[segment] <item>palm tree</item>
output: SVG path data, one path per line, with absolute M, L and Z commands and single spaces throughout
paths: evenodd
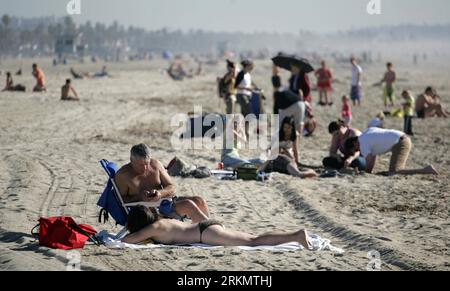
M 4 29 L 8 29 L 9 25 L 11 21 L 11 17 L 7 14 L 6 14 L 2 16 L 2 20 L 3 26 L 6 28 Z

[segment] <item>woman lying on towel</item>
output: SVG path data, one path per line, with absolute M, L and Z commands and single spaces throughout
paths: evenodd
M 312 249 L 306 229 L 290 233 L 270 233 L 257 236 L 233 230 L 227 229 L 219 222 L 215 220 L 207 220 L 199 223 L 193 224 L 184 223 L 177 220 L 161 219 L 154 209 L 143 206 L 139 206 L 132 209 L 128 217 L 128 228 L 131 233 L 122 240 L 124 243 L 135 244 L 150 240 L 158 243 L 171 245 L 176 244 L 195 244 L 200 243 L 215 246 L 274 246 L 291 242 L 297 242 L 303 245 L 307 249 Z

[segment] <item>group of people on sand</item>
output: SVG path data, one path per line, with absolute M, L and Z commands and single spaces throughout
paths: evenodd
M 292 242 L 298 242 L 308 249 L 312 247 L 306 230 L 301 230 L 289 233 L 269 233 L 258 236 L 225 228 L 223 223 L 211 218 L 207 203 L 202 197 L 176 197 L 177 189 L 162 163 L 151 157 L 149 146 L 142 144 L 134 146 L 131 150 L 130 163 L 122 167 L 115 176 L 115 181 L 125 203 L 134 202 L 148 202 L 171 201 L 171 211 L 179 217 L 187 217 L 191 219 L 192 223 L 183 222 L 177 219 L 168 218 L 160 213 L 156 208 L 150 208 L 143 206 L 134 207 L 129 214 L 127 226 L 129 233 L 122 241 L 126 243 L 136 244 L 147 242 L 166 244 L 192 244 L 199 243 L 222 246 L 244 246 L 277 245 Z
M 344 95 L 342 99 L 343 106 L 341 120 L 329 124 L 329 132 L 332 136 L 330 151 L 330 156 L 323 160 L 323 166 L 328 169 L 354 169 L 358 172 L 372 172 L 377 156 L 390 152 L 393 152 L 389 174 L 437 174 L 436 170 L 431 166 L 422 169 L 412 170 L 405 170 L 406 164 L 412 145 L 410 136 L 414 135 L 412 128 L 412 121 L 415 111 L 421 116 L 445 116 L 449 113 L 443 109 L 440 99 L 432 88 L 427 88 L 425 94 L 419 96 L 417 104 L 411 92 L 406 90 L 402 92 L 404 119 L 404 132 L 381 128 L 385 117 L 382 112 L 373 120 L 366 131 L 362 132 L 351 126 L 353 116 L 350 101 L 355 105 L 360 105 L 363 96 L 362 85 L 362 68 L 358 64 L 355 58 L 351 58 L 352 74 L 350 96 Z M 307 75 L 297 64 L 291 63 L 291 76 L 287 87 L 283 89 L 278 67 L 273 67 L 272 83 L 274 88 L 274 114 L 278 114 L 281 122 L 279 133 L 279 146 L 276 150 L 277 155 L 270 160 L 252 159 L 241 158 L 238 151 L 239 143 L 246 142 L 246 135 L 241 133 L 237 121 L 233 126 L 233 136 L 236 143 L 222 151 L 222 162 L 224 166 L 234 168 L 249 163 L 258 165 L 260 171 L 273 171 L 303 178 L 315 177 L 319 174 L 312 170 L 299 168 L 299 146 L 301 137 L 305 127 L 305 118 L 312 109 L 311 85 Z M 242 96 L 245 91 L 251 92 L 254 87 L 250 73 L 253 69 L 254 65 L 245 61 L 241 73 L 241 78 L 234 78 L 236 71 L 234 63 L 227 61 L 227 73 L 222 80 L 227 85 L 224 96 L 227 107 L 227 113 L 233 113 L 233 100 L 236 93 L 238 102 L 242 106 Z M 321 88 L 319 92 L 320 102 L 330 104 L 327 93 L 332 92 L 332 86 L 333 74 L 323 61 L 322 67 L 315 72 Z M 395 104 L 395 89 L 396 75 L 392 63 L 388 63 L 386 72 L 380 83 L 384 83 L 385 103 Z M 249 112 L 244 109 L 242 112 L 244 116 Z M 426 109 L 420 111 L 419 104 Z M 354 144 L 346 142 L 350 139 Z
M 132 147 L 130 155 L 130 162 L 119 170 L 114 178 L 124 203 L 134 203 L 143 202 L 160 203 L 165 202 L 171 205 L 165 207 L 164 212 L 154 208 L 139 206 L 132 208 L 128 216 L 127 228 L 130 233 L 121 241 L 132 244 L 146 243 L 177 244 L 193 244 L 200 243 L 221 246 L 243 246 L 276 245 L 292 242 L 298 242 L 308 249 L 312 248 L 307 230 L 300 230 L 295 232 L 269 233 L 258 236 L 225 228 L 222 222 L 211 218 L 209 207 L 205 199 L 197 196 L 189 197 L 178 197 L 176 187 L 163 164 L 151 156 L 149 147 L 143 143 Z M 388 152 L 393 152 L 389 168 L 389 174 L 401 174 L 405 175 L 422 174 L 438 174 L 432 165 L 422 169 L 406 170 L 405 165 L 412 146 L 411 139 L 405 134 L 399 131 L 372 127 L 363 132 L 346 126 L 340 122 L 334 122 L 329 125 L 329 130 L 332 135 L 332 142 L 330 150 L 330 157 L 324 160 L 324 165 L 329 168 L 356 168 L 361 171 L 371 173 L 375 165 L 377 157 Z M 279 157 L 288 156 L 273 161 L 264 163 L 264 167 L 278 167 L 287 174 L 300 177 L 315 176 L 311 173 L 300 173 L 296 165 L 287 161 L 292 158 L 295 162 L 296 156 L 292 157 L 290 151 L 295 147 L 295 125 L 293 119 L 289 117 L 284 120 L 280 134 Z M 190 218 L 192 223 L 184 222 L 182 218 Z
M 45 75 L 43 71 L 37 64 L 33 64 L 32 67 L 32 74 L 33 76 L 36 80 L 36 84 L 33 89 L 33 92 L 47 92 Z M 11 72 L 7 72 L 6 75 L 6 83 L 5 87 L 2 91 L 24 92 L 26 91 L 26 87 L 24 85 L 20 84 L 14 84 L 14 83 Z M 17 75 L 21 75 L 21 70 L 19 70 L 20 74 Z
M 40 68 L 38 64 L 32 64 L 32 76 L 36 79 L 36 83 L 33 89 L 33 92 L 47 92 L 46 81 L 46 77 L 44 72 L 42 68 Z M 65 84 L 61 88 L 61 101 L 80 101 L 80 97 L 72 84 L 72 80 L 67 78 Z M 109 77 L 110 75 L 107 70 L 106 66 L 104 66 L 100 72 L 93 74 L 76 72 L 72 67 L 69 72 L 71 73 L 74 79 L 95 78 Z M 20 84 L 14 84 L 11 72 L 6 72 L 6 85 L 2 91 L 26 92 L 26 87 Z
M 298 242 L 308 249 L 312 247 L 306 230 L 288 233 L 270 233 L 258 236 L 225 228 L 222 222 L 211 218 L 207 202 L 202 197 L 176 197 L 176 188 L 162 163 L 152 158 L 148 146 L 141 144 L 132 148 L 130 162 L 117 172 L 115 180 L 125 202 L 156 202 L 169 199 L 171 204 L 169 209 L 175 216 L 170 215 L 157 209 L 140 206 L 133 208 L 129 214 L 127 227 L 130 233 L 122 240 L 126 243 L 137 243 L 150 242 L 168 244 L 186 244 L 203 243 L 211 245 L 236 246 L 276 245 L 289 242 Z M 223 137 L 224 146 L 221 155 L 221 160 L 226 168 L 237 168 L 246 164 L 258 165 L 258 172 L 277 172 L 301 178 L 313 178 L 319 175 L 313 170 L 300 168 L 299 147 L 305 124 L 305 117 L 312 101 L 310 84 L 307 75 L 296 64 L 292 64 L 289 85 L 283 89 L 279 75 L 278 68 L 274 67 L 272 82 L 274 89 L 274 112 L 280 115 L 281 126 L 267 151 L 269 159 L 245 159 L 239 153 L 240 145 L 248 142 L 248 133 L 241 120 L 235 117 L 228 120 Z M 377 158 L 387 153 L 392 153 L 387 175 L 439 174 L 433 166 L 428 166 L 421 169 L 407 169 L 406 164 L 412 148 L 412 142 L 407 132 L 383 128 L 384 115 L 380 112 L 365 131 L 361 131 L 351 126 L 351 118 L 350 101 L 359 106 L 362 98 L 361 67 L 352 59 L 353 72 L 350 96 L 344 96 L 343 101 L 346 120 L 338 120 L 329 124 L 328 129 L 331 138 L 329 154 L 323 161 L 324 168 L 337 170 L 350 169 L 360 173 L 373 173 Z M 227 74 L 221 79 L 224 99 L 229 114 L 235 113 L 235 102 L 241 106 L 241 112 L 244 117 L 250 113 L 249 104 L 252 93 L 257 87 L 252 80 L 251 73 L 255 65 L 250 61 L 241 62 L 242 70 L 238 71 L 234 62 L 227 61 Z M 430 88 L 421 98 L 425 111 L 424 116 L 441 115 L 447 114 L 443 108 L 436 93 Z M 315 73 L 321 85 L 321 103 L 331 105 L 327 93 L 331 92 L 332 74 L 323 62 L 321 71 Z M 383 80 L 386 84 L 386 102 L 394 102 L 394 83 L 396 78 L 391 65 Z M 405 91 L 402 95 L 405 100 L 403 106 L 408 116 L 418 109 L 417 104 L 409 91 Z M 192 225 L 172 217 L 189 217 L 192 221 Z

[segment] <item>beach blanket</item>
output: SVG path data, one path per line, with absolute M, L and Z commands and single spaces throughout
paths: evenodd
M 108 233 L 107 231 L 101 231 L 96 237 L 107 247 L 113 249 L 154 249 L 163 248 L 194 249 L 192 248 L 210 250 L 225 248 L 221 246 L 211 246 L 203 244 L 181 245 L 173 245 L 151 244 L 141 245 L 127 244 L 115 239 L 115 234 Z M 276 246 L 260 246 L 254 247 L 240 246 L 235 248 L 245 251 L 258 251 L 263 250 L 275 252 L 284 252 L 304 250 L 304 248 L 301 244 L 293 242 Z M 325 250 L 337 253 L 344 253 L 345 250 L 332 246 L 330 240 L 324 239 L 319 236 L 310 233 L 310 239 L 312 243 L 314 251 L 323 251 Z

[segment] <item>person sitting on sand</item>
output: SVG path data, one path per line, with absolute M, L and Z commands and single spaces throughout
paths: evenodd
M 332 136 L 331 144 L 330 149 L 330 156 L 323 160 L 323 164 L 325 168 L 334 169 L 338 170 L 350 168 L 356 168 L 360 171 L 365 171 L 366 167 L 365 159 L 361 155 L 359 151 L 349 152 L 345 147 L 346 141 L 350 138 L 361 136 L 361 132 L 357 129 L 355 129 L 345 125 L 345 124 L 342 120 L 338 120 L 340 121 L 330 123 L 329 128 L 329 132 Z M 337 153 L 340 152 L 341 154 Z
M 109 72 L 108 74 L 106 66 L 103 66 L 102 71 L 100 72 L 95 73 L 93 76 L 95 78 L 97 78 L 110 77 Z
M 15 85 L 14 84 L 11 73 L 9 72 L 7 72 L 6 75 L 6 85 L 4 89 L 1 91 L 22 91 L 22 92 L 26 91 L 26 88 L 22 85 L 21 84 Z
M 376 163 L 377 156 L 390 152 L 392 152 L 389 169 L 389 175 L 401 174 L 402 175 L 427 174 L 438 174 L 433 166 L 429 166 L 422 169 L 407 170 L 405 169 L 406 163 L 412 148 L 411 138 L 401 131 L 376 128 L 368 128 L 363 134 L 358 137 L 349 138 L 346 142 L 346 149 L 350 152 L 360 151 L 363 157 L 365 157 L 367 165 L 366 170 L 367 173 L 372 173 Z
M 144 202 L 159 202 L 164 199 L 173 199 L 173 211 L 180 216 L 188 216 L 194 222 L 198 222 L 203 220 L 209 216 L 209 210 L 206 201 L 200 197 L 176 197 L 176 187 L 161 162 L 155 159 L 151 158 L 149 147 L 143 143 L 132 147 L 131 152 L 130 163 L 122 167 L 116 174 L 115 179 L 120 192 L 125 203 Z
M 299 163 L 298 140 L 298 134 L 296 130 L 295 121 L 293 117 L 290 116 L 283 119 L 278 135 L 278 146 L 274 148 L 274 142 L 272 142 L 272 146 L 269 150 L 270 152 L 269 156 L 277 154 L 277 156 L 274 160 L 270 160 L 264 163 L 259 169 L 260 172 L 277 172 L 290 175 L 301 178 L 310 178 L 317 177 L 317 173 L 313 170 L 300 170 L 298 167 Z
M 225 168 L 232 168 L 234 169 L 247 164 L 261 165 L 265 162 L 260 159 L 247 160 L 240 157 L 239 150 L 241 143 L 247 143 L 247 139 L 240 121 L 236 118 L 232 118 L 230 122 L 225 129 L 223 136 L 223 147 L 222 151 L 221 160 Z
M 155 210 L 143 206 L 139 206 L 132 209 L 129 215 L 127 224 L 130 234 L 125 237 L 122 242 L 130 244 L 137 244 L 147 242 L 150 240 L 155 243 L 170 245 L 191 244 L 197 244 L 199 243 L 214 246 L 273 246 L 293 242 L 298 242 L 309 251 L 312 247 L 307 230 L 300 230 L 296 232 L 286 233 L 269 233 L 257 236 L 246 233 L 225 228 L 222 223 L 216 220 L 205 220 L 199 223 L 191 224 L 185 223 L 180 221 L 160 218 Z
M 417 99 L 415 108 L 418 118 L 422 119 L 430 117 L 442 117 L 447 118 L 450 114 L 450 112 L 443 109 L 440 98 L 437 94 L 434 88 L 428 86 L 423 94 L 419 95 Z
M 61 100 L 64 101 L 79 101 L 80 99 L 75 89 L 71 84 L 71 80 L 69 79 L 67 79 L 65 84 L 61 89 Z M 74 97 L 70 96 L 70 92 L 74 93 Z
M 81 79 L 88 78 L 90 77 L 89 73 L 80 73 L 75 71 L 74 68 L 70 68 L 70 71 L 74 79 Z
M 33 90 L 33 92 L 46 92 L 45 75 L 42 69 L 38 67 L 38 65 L 37 64 L 33 64 L 32 67 L 33 68 L 32 75 L 36 78 L 37 82 Z

